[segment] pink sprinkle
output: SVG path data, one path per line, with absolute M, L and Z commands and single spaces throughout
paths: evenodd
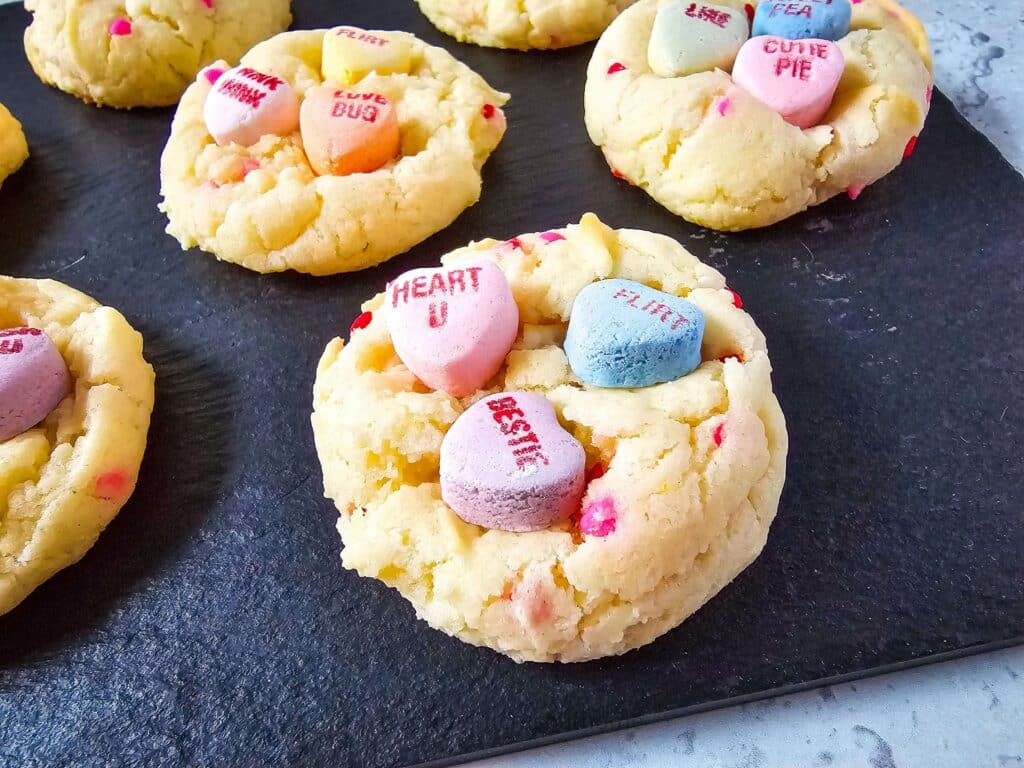
M 903 154 L 903 158 L 905 159 L 911 156 L 915 148 L 918 137 L 914 135 L 908 142 L 906 146 Z
M 861 0 L 851 0 L 852 4 L 858 4 L 863 1 Z
M 219 78 L 223 74 L 224 70 L 217 68 L 206 68 L 203 72 L 204 76 L 211 85 L 215 83 Z
M 514 249 L 522 249 L 522 243 L 520 239 L 515 237 L 506 241 L 508 245 Z
M 607 75 L 613 75 L 626 69 L 624 65 L 618 62 L 613 62 L 609 67 L 607 71 Z
M 130 35 L 132 31 L 132 23 L 127 19 L 120 17 L 111 22 L 109 26 L 109 33 L 114 36 L 123 36 Z
M 250 173 L 260 168 L 260 162 L 250 158 L 245 158 L 242 163 L 242 177 L 243 179 Z
M 510 599 L 516 605 L 521 616 L 529 625 L 534 626 L 544 623 L 552 616 L 552 606 L 551 602 L 542 586 L 538 584 L 528 585 L 518 581 L 513 587 Z
M 730 99 L 727 97 L 720 100 L 718 104 L 718 111 L 720 116 L 724 116 L 729 108 L 730 104 Z
M 539 237 L 543 240 L 548 243 L 564 240 L 565 238 L 564 236 L 556 232 L 550 231 L 540 233 Z
M 712 435 L 714 441 L 716 445 L 721 446 L 723 440 L 724 422 L 720 422 L 715 428 Z
M 613 168 L 612 171 L 613 176 L 618 179 L 625 180 L 626 180 L 626 177 L 620 172 L 616 169 Z
M 865 185 L 851 185 L 847 190 L 847 194 L 850 200 L 856 200 L 861 194 L 865 190 Z
M 930 103 L 932 99 L 932 94 L 933 88 L 932 84 L 927 87 L 926 94 L 926 102 Z
M 482 116 L 489 121 L 494 116 L 496 109 L 494 105 L 488 103 L 483 105 L 481 112 Z
M 96 479 L 95 495 L 100 498 L 106 500 L 114 500 L 122 496 L 125 490 L 127 483 L 127 478 L 124 470 L 112 470 L 102 474 Z
M 213 0 L 201 0 L 201 1 L 205 7 L 209 8 L 213 8 L 214 3 Z
M 734 306 L 741 309 L 743 308 L 743 302 L 739 294 L 731 289 L 727 288 L 726 289 L 732 296 Z
M 613 501 L 609 496 L 587 505 L 580 518 L 579 525 L 580 529 L 584 534 L 597 537 L 604 537 L 616 531 L 616 522 L 617 512 Z
M 350 335 L 356 331 L 367 327 L 371 324 L 373 317 L 372 312 L 364 311 L 353 321 L 350 327 Z

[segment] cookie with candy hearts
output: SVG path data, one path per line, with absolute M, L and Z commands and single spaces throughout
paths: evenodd
M 24 37 L 25 51 L 34 70 L 42 81 L 74 95 L 88 103 L 119 108 L 173 105 L 202 68 L 220 59 L 234 64 L 251 46 L 287 28 L 291 20 L 290 0 L 189 0 L 157 4 L 143 3 L 85 2 L 81 0 L 26 0 L 24 7 L 34 15 Z
M 430 46 L 407 32 L 339 28 L 282 33 L 252 48 L 234 70 L 219 61 L 201 71 L 181 99 L 161 161 L 162 209 L 168 218 L 167 232 L 186 249 L 196 246 L 218 258 L 263 273 L 292 270 L 321 276 L 367 268 L 400 254 L 447 226 L 481 196 L 482 166 L 503 137 L 507 125 L 501 108 L 509 99 L 443 49 Z
M 132 494 L 145 448 L 154 395 L 154 373 L 142 355 L 142 339 L 120 313 L 59 282 L 0 277 L 0 494 L 6 514 L 0 518 L 0 615 L 12 609 L 54 573 L 80 560 Z
M 770 225 L 842 193 L 856 199 L 863 189 L 888 174 L 912 153 L 928 113 L 932 86 L 931 55 L 924 27 L 894 0 L 799 0 L 687 2 L 680 0 L 639 0 L 610 25 L 595 47 L 588 69 L 584 96 L 585 122 L 592 141 L 600 148 L 614 177 L 641 189 L 673 213 L 712 229 L 734 231 Z
M 10 175 L 20 168 L 29 155 L 28 146 L 20 122 L 10 114 L 4 105 L 0 103 L 0 185 Z
M 750 563 L 764 546 L 785 477 L 786 425 L 773 392 L 765 339 L 724 277 L 668 237 L 643 231 L 610 229 L 589 213 L 579 223 L 498 241 L 486 238 L 442 256 L 442 266 L 401 274 L 366 302 L 346 335 L 329 341 L 317 368 L 312 421 L 326 494 L 338 507 L 343 566 L 396 588 L 431 627 L 522 661 L 582 661 L 625 652 L 651 641 L 682 622 Z M 427 367 L 434 356 L 454 364 L 458 375 L 440 382 Z M 610 368 L 617 377 L 642 375 L 644 380 L 599 379 L 591 373 Z

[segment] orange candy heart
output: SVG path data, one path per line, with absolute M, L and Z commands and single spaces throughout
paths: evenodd
M 327 86 L 319 86 L 307 90 L 300 110 L 300 129 L 306 154 L 313 169 L 320 175 L 343 175 L 375 171 L 399 155 L 400 139 L 397 112 L 393 103 L 383 95 L 376 93 L 363 93 L 340 90 Z

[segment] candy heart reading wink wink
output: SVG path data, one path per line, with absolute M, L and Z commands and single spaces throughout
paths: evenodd
M 60 353 L 48 336 L 39 329 L 22 327 L 0 331 L 0 441 L 8 440 L 33 427 L 47 417 L 65 397 L 70 388 L 70 374 Z
M 686 0 L 673 0 L 659 9 L 654 22 L 648 47 L 648 62 L 654 72 L 663 77 L 681 76 L 718 68 L 727 70 L 732 64 L 738 51 L 748 36 L 748 23 L 744 13 L 733 8 L 690 2 Z
M 357 28 L 342 26 L 331 30 L 324 35 L 323 44 L 321 70 L 326 81 L 343 85 L 353 84 L 371 72 L 383 75 L 409 72 L 413 48 L 410 42 L 382 33 L 371 33 Z
M 752 38 L 745 43 L 737 57 L 732 74 L 733 80 L 755 97 L 782 115 L 785 120 L 801 128 L 807 128 L 817 124 L 828 110 L 844 69 L 844 58 L 837 44 L 826 40 L 788 40 L 777 37 L 764 36 Z
M 238 67 L 224 71 L 213 85 L 204 103 L 203 116 L 208 130 L 218 144 L 222 146 L 233 142 L 245 146 L 254 145 L 264 134 L 288 135 L 298 128 L 299 110 L 298 98 L 289 84 L 281 78 L 246 67 Z
M 458 417 L 443 439 L 440 456 L 440 477 L 442 498 L 457 515 L 467 522 L 485 527 L 511 531 L 530 531 L 548 527 L 564 520 L 578 510 L 585 483 L 585 453 L 581 444 L 561 427 L 551 404 L 541 395 L 524 392 L 503 392 L 481 399 Z
M 564 347 L 571 369 L 583 382 L 604 387 L 642 387 L 676 379 L 690 372 L 701 363 L 700 353 L 705 323 L 703 313 L 692 302 L 626 279 L 609 279 L 592 283 L 579 292 L 573 303 Z
M 303 144 L 311 166 L 320 175 L 339 175 L 373 172 L 398 156 L 400 149 L 400 134 L 396 109 L 391 101 L 379 93 L 359 93 L 335 89 L 329 86 L 319 86 L 307 90 L 301 109 L 300 121 Z
M 501 269 L 489 260 L 456 268 L 419 269 L 404 273 L 389 285 L 386 296 L 388 326 L 396 353 L 410 371 L 428 386 L 460 398 L 480 389 L 500 368 L 518 333 L 519 313 L 509 285 Z
M 769 0 L 759 4 L 756 10 L 752 26 L 752 34 L 756 36 L 765 35 L 772 35 L 790 39 L 821 39 L 835 41 L 848 34 L 852 12 L 851 0 L 800 0 L 793 2 L 786 0 Z

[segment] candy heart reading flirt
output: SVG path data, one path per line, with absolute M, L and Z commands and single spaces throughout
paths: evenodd
M 246 67 L 237 67 L 225 71 L 216 81 L 207 95 L 203 110 L 203 117 L 208 130 L 220 146 L 234 142 L 244 146 L 251 146 L 266 134 L 287 135 L 297 129 L 299 124 L 299 100 L 290 85 L 281 78 Z
M 753 19 L 752 32 L 753 36 L 772 35 L 794 40 L 812 38 L 835 41 L 845 36 L 849 30 L 852 12 L 851 0 L 769 0 L 758 5 Z
M 678 0 L 673 0 L 660 8 L 655 18 L 648 47 L 648 63 L 654 72 L 663 77 L 681 76 L 716 68 L 727 69 L 731 66 L 741 46 L 749 35 L 748 24 L 744 13 L 733 8 Z
M 440 478 L 442 498 L 457 515 L 467 522 L 489 528 L 520 532 L 542 529 L 562 521 L 578 510 L 585 482 L 585 452 L 580 443 L 561 427 L 551 404 L 543 396 L 525 392 L 502 392 L 482 399 L 460 415 L 443 439 L 440 455 Z
M 826 40 L 789 40 L 778 37 L 762 36 L 752 38 L 741 48 L 732 71 L 733 80 L 756 98 L 780 113 L 785 120 L 801 128 L 807 128 L 817 124 L 828 110 L 844 69 L 844 56 L 836 44 Z
M 410 42 L 385 33 L 369 32 L 357 28 L 342 26 L 330 30 L 324 35 L 321 67 L 324 78 L 328 81 L 350 86 L 371 72 L 381 75 L 407 73 L 411 67 L 412 47 Z
M 379 93 L 359 93 L 335 89 L 328 86 L 319 86 L 307 90 L 300 112 L 300 126 L 304 147 L 311 166 L 320 175 L 341 175 L 372 172 L 397 157 L 400 150 L 400 134 L 396 109 L 391 101 Z
M 497 265 L 488 260 L 457 268 L 419 269 L 406 272 L 389 285 L 387 292 L 387 321 L 395 351 L 411 372 L 431 388 L 445 391 L 456 397 L 465 396 L 482 387 L 500 368 L 518 332 L 519 311 L 505 275 Z
M 47 417 L 60 403 L 69 391 L 70 375 L 61 354 L 47 335 L 39 329 L 23 327 L 0 331 L 0 441 L 8 440 L 33 427 Z
M 703 312 L 692 302 L 626 279 L 609 279 L 592 283 L 579 292 L 573 303 L 564 347 L 571 369 L 583 382 L 604 387 L 643 387 L 676 379 L 694 370 L 701 362 L 700 354 L 705 322 Z

